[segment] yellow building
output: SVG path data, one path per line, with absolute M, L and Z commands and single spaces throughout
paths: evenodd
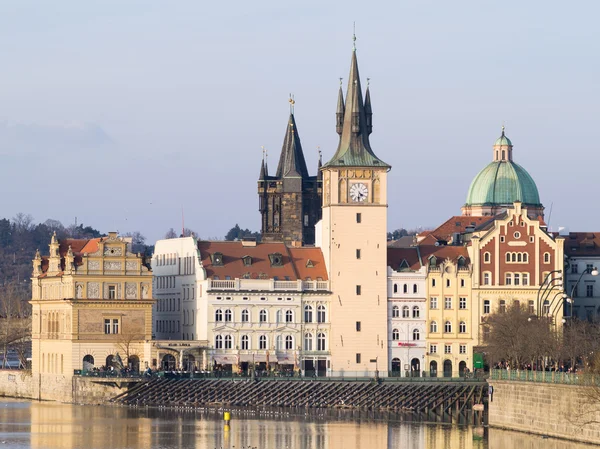
M 331 160 L 322 166 L 323 186 L 322 220 L 317 230 L 317 246 L 321 247 L 328 271 L 333 295 L 331 302 L 331 370 L 333 376 L 354 373 L 363 375 L 380 370 L 387 372 L 388 363 L 387 328 L 387 173 L 391 167 L 376 156 L 370 146 L 369 137 L 372 130 L 372 112 L 369 88 L 363 100 L 356 53 L 354 48 L 345 100 L 340 86 L 337 114 L 337 131 L 340 136 L 338 148 Z
M 75 370 L 90 370 L 101 367 L 119 369 L 118 352 L 122 365 L 137 371 L 152 363 L 150 351 L 152 300 L 152 273 L 148 268 L 143 257 L 130 252 L 130 240 L 118 237 L 116 233 L 109 233 L 108 237 L 85 240 L 77 239 L 58 240 L 55 234 L 51 239 L 49 255 L 42 257 L 38 250 L 33 261 L 32 288 L 32 374 L 38 376 L 40 388 L 39 397 L 51 399 L 55 385 L 69 380 Z

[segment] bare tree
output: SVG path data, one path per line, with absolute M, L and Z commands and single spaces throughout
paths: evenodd
M 27 301 L 26 291 L 20 288 L 16 283 L 12 282 L 4 286 L 0 289 L 0 345 L 4 355 L 2 363 L 2 368 L 6 368 L 6 363 L 9 350 L 15 351 L 19 358 L 22 365 L 25 366 L 26 358 L 27 343 L 31 340 L 31 330 L 30 307 Z
M 12 222 L 17 232 L 20 233 L 31 231 L 33 228 L 33 217 L 29 214 L 27 214 L 20 212 L 13 217 Z
M 177 238 L 177 234 L 172 227 L 166 233 L 164 238 L 166 239 L 170 239 Z

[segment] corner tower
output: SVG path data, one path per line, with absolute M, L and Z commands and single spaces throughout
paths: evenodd
M 336 129 L 340 137 L 337 149 L 333 157 L 321 169 L 323 180 L 323 216 L 318 240 L 323 252 L 330 275 L 331 290 L 334 296 L 331 302 L 331 371 L 335 374 L 356 372 L 373 376 L 377 369 L 387 373 L 387 283 L 386 279 L 387 229 L 387 173 L 391 167 L 376 156 L 371 147 L 369 139 L 372 129 L 372 112 L 369 88 L 363 98 L 355 46 L 352 51 L 350 72 L 345 100 L 341 88 L 338 95 L 336 119 Z
M 263 241 L 282 241 L 292 246 L 311 245 L 315 243 L 315 236 L 314 225 L 321 219 L 321 195 L 322 191 L 320 176 L 309 176 L 293 111 L 294 100 L 290 99 L 290 112 L 281 153 L 275 176 L 269 176 L 267 164 L 264 154 L 258 182 L 259 208 L 261 215 L 261 232 Z

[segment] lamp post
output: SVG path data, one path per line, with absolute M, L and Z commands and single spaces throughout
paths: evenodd
M 554 289 L 562 287 L 562 270 L 554 270 L 549 272 L 544 279 L 544 282 L 540 286 L 537 293 L 537 308 L 536 312 L 538 318 L 540 318 L 544 315 L 542 307 Z M 560 280 L 560 284 L 556 284 L 554 283 Z M 551 301 L 553 302 L 555 298 Z M 557 274 L 557 276 L 553 275 Z
M 599 272 L 595 266 L 591 268 L 586 268 L 581 274 L 576 282 L 572 287 L 570 297 L 567 297 L 566 300 L 570 305 L 569 319 L 572 319 L 573 315 L 574 294 L 580 282 L 585 274 L 590 274 L 593 276 L 597 276 Z

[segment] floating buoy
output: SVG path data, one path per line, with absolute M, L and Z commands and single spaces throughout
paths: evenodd
M 231 413 L 229 412 L 224 412 L 223 418 L 225 422 L 229 422 L 231 419 Z

